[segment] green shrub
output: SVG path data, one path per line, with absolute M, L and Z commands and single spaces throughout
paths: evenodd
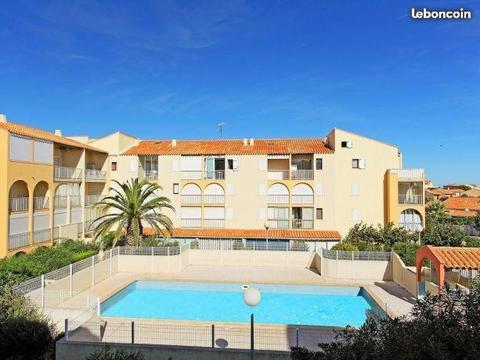
M 359 250 L 357 246 L 351 242 L 347 241 L 341 241 L 333 246 L 331 249 L 332 250 L 345 251 L 357 251 Z
M 465 246 L 468 247 L 480 247 L 480 237 L 476 237 L 470 236 L 465 239 Z
M 420 246 L 415 243 L 396 242 L 393 246 L 392 250 L 396 252 L 401 258 L 407 267 L 408 266 L 415 266 L 416 262 L 416 251 Z
M 108 348 L 104 349 L 98 350 L 86 357 L 85 360 L 144 360 L 145 358 L 143 354 L 139 351 L 132 351 L 134 352 L 123 350 L 119 350 L 113 351 Z
M 305 241 L 300 240 L 296 240 L 292 242 L 291 247 L 292 250 L 303 251 L 307 251 L 309 250 L 309 246 L 308 245 Z
M 244 249 L 245 247 L 245 246 L 242 240 L 238 239 L 236 239 L 233 243 L 233 249 L 235 250 Z
M 190 248 L 193 249 L 199 249 L 199 242 L 196 240 L 192 241 L 190 243 Z

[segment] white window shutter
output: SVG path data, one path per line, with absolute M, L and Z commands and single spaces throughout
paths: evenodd
M 260 208 L 259 210 L 258 208 L 258 219 L 260 220 L 264 220 L 265 218 L 265 210 L 264 208 Z
M 227 208 L 226 211 L 226 216 L 227 220 L 232 220 L 234 216 L 234 209 L 232 208 Z
M 234 192 L 234 185 L 230 183 L 228 183 L 227 186 L 227 193 L 228 195 L 232 195 Z
M 258 188 L 259 194 L 260 195 L 265 195 L 265 184 L 259 184 Z
M 129 170 L 130 172 L 134 172 L 138 171 L 138 159 L 136 158 L 129 160 Z
M 179 171 L 179 163 L 178 159 L 173 159 L 172 162 L 172 170 L 175 171 Z
M 358 196 L 360 193 L 359 184 L 357 183 L 353 183 L 352 186 L 352 195 L 354 196 Z
M 322 184 L 320 183 L 319 182 L 316 186 L 316 195 L 324 195 L 323 188 Z
M 366 160 L 364 159 L 359 159 L 359 168 L 361 169 L 365 169 L 366 167 Z
M 234 171 L 238 171 L 239 169 L 239 160 L 235 159 L 233 161 L 233 169 Z
M 259 162 L 259 170 L 262 171 L 266 171 L 267 169 L 267 159 L 260 159 Z

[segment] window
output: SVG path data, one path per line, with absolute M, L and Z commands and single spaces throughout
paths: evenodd
M 116 162 L 111 162 L 111 171 L 117 171 L 117 162 L 115 161 Z
M 316 161 L 316 170 L 322 170 L 323 166 L 323 159 L 321 158 L 317 158 Z
M 352 159 L 352 168 L 359 168 L 359 159 Z
M 323 218 L 323 208 L 316 208 L 316 219 L 318 220 L 322 220 Z
M 228 159 L 227 162 L 227 166 L 228 170 L 238 171 L 238 160 L 234 159 Z
M 352 142 L 350 141 L 342 141 L 341 143 L 341 147 L 344 148 L 352 148 Z
M 173 183 L 173 194 L 179 194 L 179 184 L 177 183 Z

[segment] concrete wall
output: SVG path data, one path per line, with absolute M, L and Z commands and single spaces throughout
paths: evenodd
M 393 252 L 392 257 L 392 269 L 393 281 L 407 290 L 411 294 L 414 296 L 417 296 L 417 286 L 416 275 L 415 271 L 406 267 L 399 255 Z
M 390 261 L 378 261 L 356 260 L 355 261 L 349 260 L 339 260 L 327 259 L 322 257 L 321 271 L 322 271 L 321 275 L 328 278 L 359 280 L 381 280 L 388 281 L 392 280 L 392 267 Z

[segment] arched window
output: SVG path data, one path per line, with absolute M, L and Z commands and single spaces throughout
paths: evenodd
M 11 187 L 9 191 L 9 212 L 15 212 L 28 211 L 29 195 L 27 184 L 23 180 L 19 180 L 14 182 Z
M 34 210 L 39 210 L 48 209 L 49 207 L 49 189 L 48 185 L 49 184 L 44 181 L 40 181 L 42 182 L 37 183 L 34 189 L 34 194 L 33 192 L 34 200 Z
M 313 190 L 309 185 L 302 183 L 295 185 L 292 191 L 292 203 L 295 204 L 312 204 L 314 201 L 314 194 Z
M 273 203 L 288 204 L 289 202 L 289 191 L 286 185 L 279 183 L 275 183 L 269 187 L 267 195 L 268 195 L 268 201 L 269 203 Z
M 421 231 L 423 228 L 422 223 L 423 225 L 422 216 L 417 210 L 411 209 L 406 209 L 400 213 L 398 222 L 400 227 L 401 227 L 409 231 Z
M 198 185 L 191 183 L 189 183 L 184 186 L 181 191 L 181 200 L 182 204 L 200 204 L 201 202 L 201 189 Z
M 212 183 L 207 186 L 204 190 L 204 202 L 208 204 L 223 204 L 224 202 L 224 191 L 223 187 L 218 184 Z

